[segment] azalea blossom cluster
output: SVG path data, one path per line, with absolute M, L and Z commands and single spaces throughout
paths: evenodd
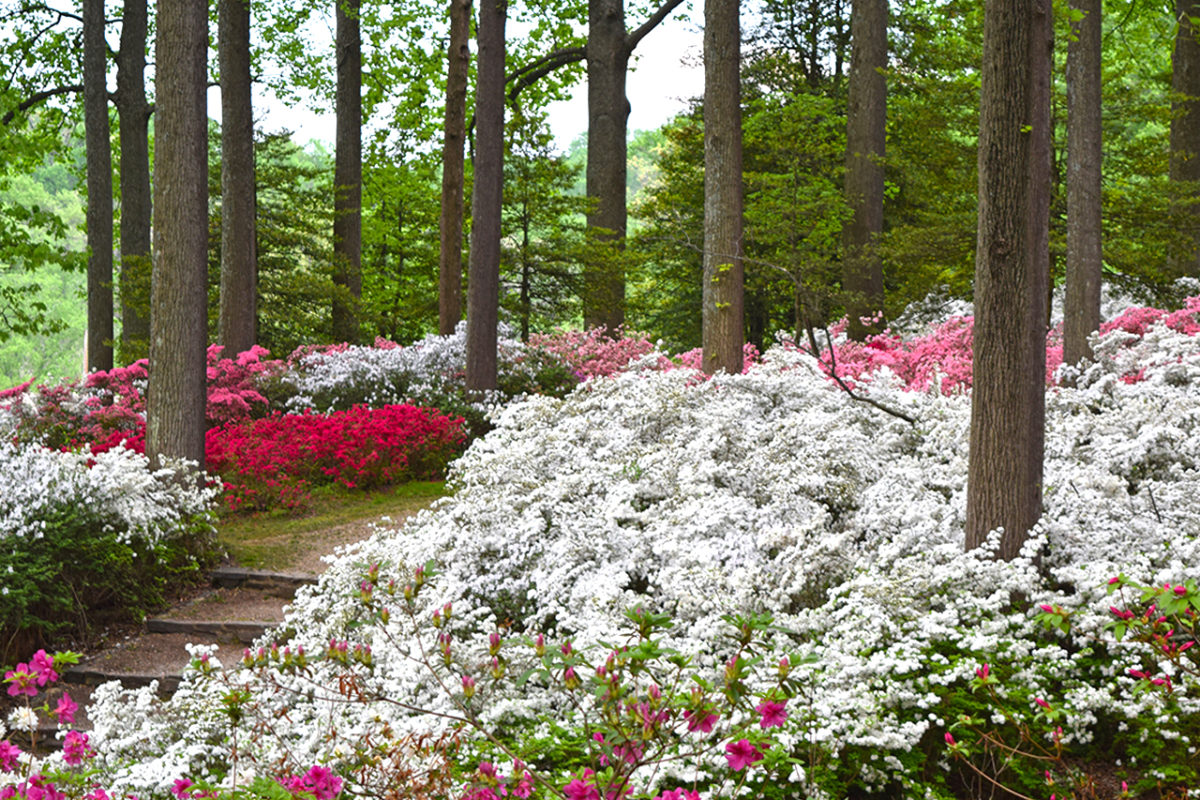
M 59 449 L 89 448 L 98 453 L 122 445 L 139 452 L 144 450 L 145 424 L 144 416 L 148 361 L 144 358 L 128 366 L 89 373 L 82 383 L 71 381 L 55 385 L 32 386 L 32 380 L 0 393 L 0 430 L 9 429 L 17 440 Z M 206 354 L 208 388 L 206 414 L 208 424 L 215 425 L 243 420 L 265 412 L 270 403 L 260 390 L 264 382 L 278 375 L 285 367 L 283 362 L 268 359 L 269 351 L 257 346 L 232 358 L 222 358 L 223 346 L 211 345 Z
M 403 405 L 389 405 L 375 409 L 359 406 L 326 414 L 275 414 L 252 421 L 210 429 L 206 436 L 206 467 L 210 473 L 221 477 L 226 503 L 231 510 L 250 508 L 294 508 L 305 503 L 309 486 L 338 483 L 350 488 L 387 486 L 407 480 L 441 478 L 449 461 L 461 451 L 464 440 L 461 418 L 446 416 L 435 410 Z
M 380 340 L 373 346 L 345 346 L 306 352 L 290 359 L 291 368 L 282 379 L 294 394 L 286 402 L 286 408 L 294 413 L 309 409 L 324 412 L 362 404 L 374 407 L 408 403 L 439 408 L 443 411 L 481 419 L 490 407 L 503 399 L 530 392 L 560 393 L 577 382 L 558 357 L 513 338 L 503 326 L 498 338 L 498 393 L 480 398 L 468 397 L 465 388 L 466 354 L 466 325 L 463 321 L 452 336 L 431 335 L 406 347 Z
M 47 520 L 60 508 L 86 508 L 103 517 L 104 530 L 96 533 L 111 533 L 124 543 L 137 539 L 152 543 L 195 529 L 197 524 L 206 524 L 219 489 L 181 478 L 183 465 L 168 465 L 152 471 L 145 456 L 121 447 L 92 456 L 83 453 L 52 450 L 36 446 L 20 446 L 0 440 L 0 474 L 6 475 L 5 490 L 0 496 L 0 538 L 15 546 L 22 540 L 35 540 L 47 535 Z M 16 576 L 0 576 L 0 580 L 14 580 Z
M 55 720 L 61 744 L 59 751 L 40 760 L 8 739 L 0 741 L 0 798 L 20 797 L 29 800 L 66 800 L 67 796 L 91 800 L 111 800 L 110 795 L 98 784 L 87 780 L 87 770 L 96 753 L 89 740 L 89 734 L 73 728 L 78 707 L 67 692 L 61 694 L 53 710 L 46 701 L 39 708 L 33 705 L 32 699 L 60 678 L 59 670 L 79 659 L 75 654 L 67 652 L 52 656 L 39 649 L 27 663 L 21 663 L 6 672 L 7 695 L 26 701 L 11 712 L 8 723 L 14 730 L 24 732 L 36 750 L 38 735 L 38 710 Z

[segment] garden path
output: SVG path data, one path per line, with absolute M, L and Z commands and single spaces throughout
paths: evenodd
M 369 537 L 381 516 L 375 515 L 312 531 L 288 534 L 286 545 L 275 551 L 284 554 L 280 570 L 248 570 L 230 562 L 213 571 L 211 585 L 191 592 L 172 607 L 111 640 L 102 649 L 85 654 L 80 664 L 68 670 L 46 697 L 53 707 L 60 693 L 67 692 L 85 710 L 93 688 L 106 680 L 119 680 L 127 687 L 144 686 L 156 681 L 160 694 L 173 692 L 190 658 L 184 646 L 190 643 L 218 645 L 218 657 L 228 664 L 240 658 L 242 648 L 284 620 L 284 608 L 301 585 L 315 582 L 325 566 L 323 559 L 338 547 Z M 90 726 L 84 717 L 76 727 L 86 730 Z M 54 740 L 50 728 L 43 742 Z M 393 512 L 390 524 L 394 525 L 398 518 Z

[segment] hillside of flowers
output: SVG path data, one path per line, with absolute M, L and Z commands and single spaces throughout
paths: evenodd
M 1096 359 L 1060 385 L 1061 369 L 1048 380 L 1044 516 L 1016 562 L 963 548 L 969 393 L 969 320 L 942 321 L 917 334 L 852 345 L 831 331 L 831 347 L 815 354 L 789 342 L 770 348 L 744 374 L 707 379 L 629 336 L 612 345 L 615 370 L 567 357 L 568 370 L 585 381 L 567 395 L 535 394 L 491 409 L 490 429 L 449 467 L 453 495 L 407 524 L 347 550 L 289 610 L 286 637 L 237 653 L 198 651 L 183 687 L 171 700 L 110 685 L 97 691 L 86 758 L 47 764 L 111 795 L 199 797 L 237 787 L 259 797 L 293 784 L 315 795 L 601 798 L 830 797 L 978 797 L 1002 787 L 1029 797 L 1176 796 L 1200 782 L 1200 655 L 1198 646 L 1200 524 L 1200 299 L 1178 310 L 1130 309 L 1116 314 L 1095 341 Z M 294 397 L 342 396 L 359 381 L 332 377 L 298 387 Z M 354 362 L 364 375 L 386 376 L 387 348 Z M 857 401 L 827 376 L 835 368 L 875 405 Z

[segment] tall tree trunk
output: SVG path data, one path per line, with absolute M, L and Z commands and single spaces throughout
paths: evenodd
M 1186 248 L 1171 259 L 1176 274 L 1200 277 L 1200 42 L 1192 19 L 1200 17 L 1200 3 L 1192 0 L 1175 0 L 1177 29 L 1172 57 L 1172 92 L 1175 97 L 1172 106 L 1169 143 L 1170 147 L 1169 178 L 1176 188 L 1182 230 L 1186 239 Z
M 887 63 L 887 0 L 853 0 L 851 16 L 851 58 L 848 91 L 845 191 L 852 215 L 842 229 L 843 259 L 843 278 L 850 337 L 860 341 L 879 327 L 875 323 L 863 323 L 862 318 L 872 318 L 883 311 L 884 291 L 882 265 L 877 247 L 883 224 L 884 173 L 882 161 L 885 151 L 886 119 L 886 81 L 883 71 Z
M 979 149 L 978 205 L 972 406 L 965 541 L 967 548 L 980 546 L 994 528 L 1004 527 L 999 556 L 1014 559 L 1041 513 L 1044 437 L 1045 304 L 1048 275 L 1048 212 L 1050 159 L 1049 84 L 1052 32 L 1049 0 L 988 0 L 985 10 Z
M 113 212 L 111 151 L 107 83 L 107 51 L 103 0 L 86 0 L 83 4 L 83 67 L 87 188 L 87 239 L 89 250 L 87 273 L 87 370 L 110 370 L 113 365 Z
M 472 229 L 469 258 L 466 358 L 466 383 L 470 390 L 485 390 L 497 388 L 497 365 L 499 282 L 503 164 L 506 0 L 480 0 L 477 36 L 477 66 L 475 162 L 472 207 Z
M 207 5 L 189 0 L 157 0 L 156 83 L 155 229 L 151 308 L 151 329 L 146 450 L 154 462 L 179 458 L 195 461 L 203 470 L 206 396 L 207 276 L 207 126 L 206 109 Z
M 120 352 L 122 362 L 129 363 L 148 354 L 150 333 L 151 222 L 152 206 L 148 139 L 149 105 L 146 99 L 144 74 L 148 21 L 147 0 L 125 0 L 123 8 L 116 95 L 120 140 L 121 225 L 120 230 L 120 289 L 122 326 Z
M 1092 356 L 1088 337 L 1099 328 L 1102 272 L 1102 212 L 1101 179 L 1102 144 L 1101 87 L 1101 0 L 1071 0 L 1071 10 L 1083 16 L 1072 23 L 1072 38 L 1068 44 L 1066 77 L 1068 122 L 1067 181 L 1067 249 L 1064 336 L 1064 362 L 1072 365 Z
M 250 62 L 250 6 L 248 0 L 219 0 L 219 51 L 222 113 L 221 148 L 222 221 L 220 297 L 218 329 L 218 342 L 225 347 L 224 355 L 231 358 L 251 348 L 256 342 L 256 308 L 257 267 L 256 258 L 256 194 Z
M 742 136 L 740 100 L 740 28 L 738 0 L 705 0 L 704 63 L 705 70 L 704 123 L 705 180 L 702 326 L 703 370 L 710 374 L 722 370 L 731 374 L 741 373 L 743 367 L 744 315 L 744 285 L 742 255 L 743 209 Z
M 587 215 L 587 228 L 595 241 L 609 243 L 611 247 L 598 247 L 594 252 L 594 261 L 585 267 L 583 307 L 585 326 L 604 325 L 612 333 L 624 323 L 624 277 L 620 256 L 627 225 L 626 187 L 627 161 L 627 121 L 630 108 L 626 95 L 626 75 L 630 51 L 627 47 L 623 0 L 590 0 L 587 48 L 588 106 L 589 115 L 586 172 L 586 192 L 596 202 Z
M 359 14 L 359 0 L 336 0 L 336 55 L 337 59 L 334 230 L 335 287 L 340 290 L 335 295 L 332 308 L 333 336 L 335 340 L 353 343 L 359 339 L 361 288 L 361 195 L 362 167 L 361 144 L 362 113 L 361 92 L 361 38 Z
M 443 162 L 440 231 L 439 288 L 439 334 L 452 335 L 462 315 L 462 243 L 464 200 L 464 152 L 466 128 L 466 105 L 469 70 L 469 34 L 472 0 L 449 0 L 450 27 L 448 55 L 447 92 L 444 122 Z

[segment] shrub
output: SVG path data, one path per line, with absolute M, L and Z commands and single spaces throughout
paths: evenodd
M 214 560 L 215 546 L 209 511 L 216 490 L 199 487 L 172 468 L 151 472 L 144 457 L 122 448 L 89 459 L 81 454 L 0 443 L 0 473 L 10 477 L 0 498 L 0 623 L 5 663 L 38 645 L 51 645 L 71 637 L 85 640 L 107 622 L 137 619 L 165 602 L 165 592 Z
M 328 414 L 274 414 L 266 418 L 211 429 L 206 436 L 206 458 L 209 471 L 221 476 L 230 510 L 298 507 L 306 502 L 310 486 L 334 483 L 366 489 L 412 480 L 441 479 L 450 460 L 461 451 L 464 440 L 461 418 L 445 416 L 435 410 L 403 405 L 388 405 L 374 410 L 361 405 Z
M 465 389 L 466 339 L 465 322 L 450 336 L 431 335 L 405 348 L 380 339 L 373 347 L 349 346 L 299 351 L 290 358 L 291 369 L 281 380 L 288 385 L 286 409 L 293 412 L 347 410 L 356 405 L 375 407 L 392 404 L 410 404 L 434 408 L 464 418 L 467 435 L 476 436 L 488 430 L 487 417 L 489 407 L 526 394 L 547 394 L 561 397 L 578 383 L 567 365 L 554 355 L 522 344 L 502 329 L 498 343 L 498 392 L 491 396 L 474 397 Z

